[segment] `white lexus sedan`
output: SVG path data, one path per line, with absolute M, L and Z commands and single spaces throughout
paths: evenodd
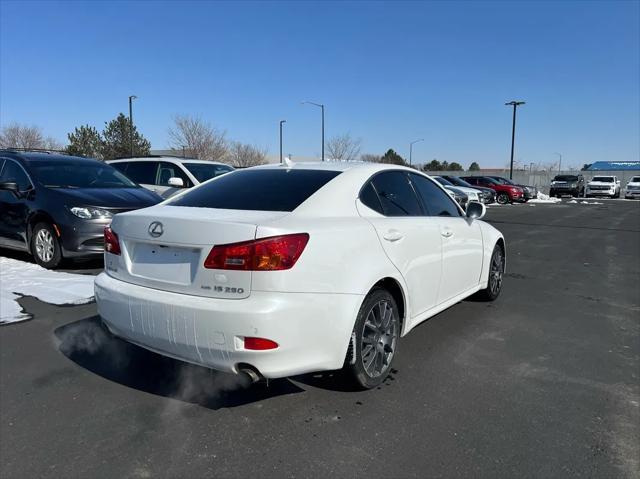
M 423 321 L 474 293 L 490 301 L 500 294 L 505 266 L 505 242 L 500 232 L 480 219 L 486 210 L 483 204 L 471 202 L 465 213 L 438 183 L 418 171 L 393 165 L 331 162 L 265 166 L 232 172 L 209 181 L 153 207 L 116 215 L 105 233 L 105 271 L 95 279 L 95 295 L 100 316 L 112 334 L 160 354 L 223 371 L 249 375 L 252 379 L 273 378 L 341 368 L 360 388 L 379 386 L 389 372 L 401 338 Z

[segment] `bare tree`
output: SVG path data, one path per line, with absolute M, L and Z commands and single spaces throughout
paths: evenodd
M 329 158 L 336 160 L 348 161 L 352 161 L 356 159 L 360 153 L 361 145 L 361 140 L 352 138 L 350 134 L 346 132 L 346 134 L 335 136 L 328 141 L 326 146 Z
M 175 126 L 168 128 L 169 144 L 170 148 L 181 153 L 184 151 L 195 158 L 203 160 L 220 161 L 226 161 L 229 149 L 225 131 L 219 131 L 206 122 L 199 118 L 189 116 L 177 115 L 173 118 Z
M 382 159 L 381 155 L 369 154 L 362 154 L 360 158 L 361 161 L 365 162 L 380 163 Z
M 249 144 L 244 144 L 240 142 L 233 142 L 230 147 L 228 156 L 231 164 L 237 167 L 248 167 L 260 165 L 267 163 L 266 158 L 266 150 Z
M 45 139 L 40 128 L 36 126 L 31 126 L 21 125 L 17 123 L 12 123 L 2 128 L 0 135 L 0 147 L 5 148 L 10 148 L 39 149 L 44 148 Z

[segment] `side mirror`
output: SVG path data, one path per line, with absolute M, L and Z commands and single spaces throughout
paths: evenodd
M 182 179 L 183 178 L 175 177 L 171 177 L 168 181 L 169 186 L 176 187 L 184 187 L 184 183 Z
M 19 193 L 19 189 L 17 183 L 15 182 L 0 182 L 0 190 L 10 191 L 15 194 L 17 195 Z
M 474 220 L 475 219 L 480 219 L 484 217 L 486 212 L 486 208 L 484 204 L 476 201 L 470 201 L 467 206 L 466 210 L 466 214 L 467 218 Z

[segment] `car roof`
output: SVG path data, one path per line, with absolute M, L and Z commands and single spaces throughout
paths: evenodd
M 100 160 L 55 153 L 39 152 L 26 152 L 10 150 L 0 150 L 0 157 L 10 158 L 21 161 L 27 164 L 47 163 L 76 161 L 79 162 L 95 162 Z
M 120 158 L 112 160 L 108 160 L 107 163 L 111 163 L 130 162 L 134 161 L 136 162 L 159 161 L 164 161 L 176 163 L 188 163 L 209 164 L 222 165 L 232 167 L 234 167 L 225 163 L 214 161 L 193 159 L 191 158 L 187 158 L 168 156 L 155 156 L 153 157 L 140 157 Z
M 333 160 L 331 161 L 289 162 L 262 165 L 250 168 L 253 169 L 281 169 L 304 170 L 320 170 L 344 172 L 352 170 L 355 170 L 372 174 L 379 171 L 390 170 L 396 170 L 401 169 L 410 172 L 424 173 L 416 169 L 394 164 L 377 163 L 357 161 L 337 161 Z

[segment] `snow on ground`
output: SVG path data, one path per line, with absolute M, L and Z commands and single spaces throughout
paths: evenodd
M 537 198 L 529 200 L 528 203 L 543 203 L 552 204 L 556 203 L 561 202 L 561 198 L 553 198 L 547 195 L 540 192 L 538 192 L 537 197 Z
M 14 322 L 29 319 L 29 315 L 23 311 L 17 301 L 20 296 L 33 296 L 45 302 L 58 305 L 67 304 L 82 304 L 92 301 L 94 292 L 93 288 L 94 276 L 88 275 L 72 274 L 48 270 L 34 264 L 8 258 L 0 257 L 0 324 Z

